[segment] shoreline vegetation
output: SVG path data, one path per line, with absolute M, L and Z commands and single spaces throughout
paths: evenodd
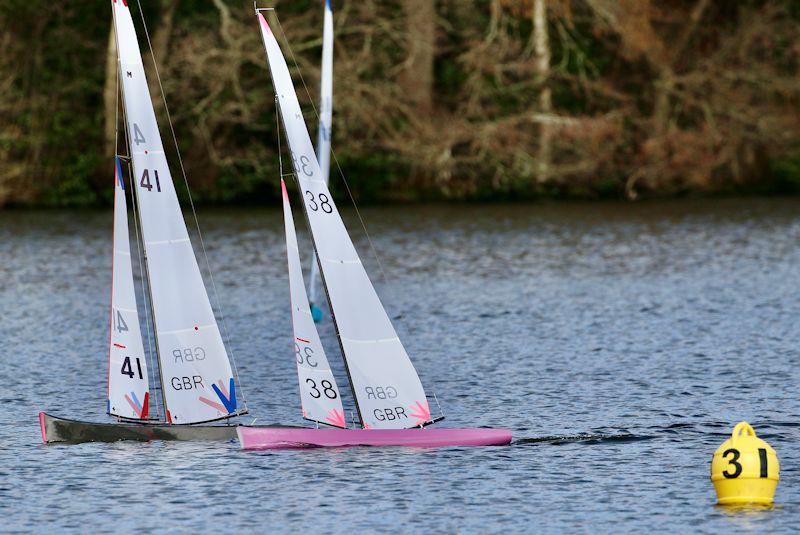
M 624 199 L 800 193 L 800 2 L 785 0 L 332 0 L 335 25 L 333 149 L 355 199 L 367 203 L 560 199 Z M 115 143 L 124 154 L 123 142 L 117 139 L 116 55 L 109 2 L 46 2 L 42 0 L 5 0 L 0 13 L 0 207 L 77 207 L 111 205 Z M 141 0 L 194 200 L 201 204 L 250 205 L 273 203 L 279 198 L 277 138 L 274 98 L 250 0 Z M 276 34 L 292 64 L 284 33 L 300 68 L 292 71 L 311 132 L 315 132 L 323 10 L 321 0 L 260 0 L 259 7 L 276 7 L 281 19 Z M 145 55 L 145 64 L 177 190 L 185 195 L 151 58 Z M 347 197 L 334 159 L 330 173 L 334 191 L 342 198 Z M 148 50 L 136 1 L 130 1 L 143 50 Z

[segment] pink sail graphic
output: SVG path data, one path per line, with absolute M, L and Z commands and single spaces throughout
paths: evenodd
M 343 412 L 335 409 L 331 409 L 326 419 L 327 422 L 334 426 L 342 428 L 346 428 L 345 416 Z
M 431 416 L 429 406 L 427 400 L 423 400 L 422 402 L 418 401 L 411 408 L 411 417 L 416 418 L 417 425 L 422 425 L 431 421 Z

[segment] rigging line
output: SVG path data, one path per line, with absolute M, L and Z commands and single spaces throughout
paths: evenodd
M 220 317 L 228 344 L 228 349 L 230 353 L 230 360 L 233 365 L 233 370 L 239 385 L 239 389 L 245 409 L 247 409 L 247 399 L 238 370 L 230 335 L 218 291 L 215 282 L 200 228 L 199 221 L 189 186 L 188 180 L 168 106 L 165 94 L 156 61 L 148 29 L 141 5 L 141 0 L 136 0 L 142 22 L 160 91 L 173 142 L 175 147 L 181 172 L 184 182 L 198 235 L 213 291 L 219 309 Z

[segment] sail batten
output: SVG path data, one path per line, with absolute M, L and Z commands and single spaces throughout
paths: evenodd
M 305 124 L 287 65 L 276 40 L 263 16 L 258 13 L 263 40 L 292 159 L 316 253 L 324 260 L 319 263 L 333 317 L 362 425 L 377 429 L 395 429 L 419 426 L 430 420 L 424 388 L 362 264 L 342 220 L 337 207 L 326 185 Z M 361 340 L 382 341 L 378 343 L 363 344 Z
M 133 182 L 136 195 L 145 255 L 166 415 L 170 423 L 197 423 L 225 418 L 238 413 L 238 404 L 234 389 L 220 389 L 217 384 L 233 384 L 233 374 L 226 350 L 208 296 L 180 207 L 158 128 L 132 18 L 126 1 L 111 0 L 113 11 L 129 145 L 133 170 Z

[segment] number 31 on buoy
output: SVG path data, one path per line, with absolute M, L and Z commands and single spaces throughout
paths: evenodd
M 779 477 L 779 462 L 775 450 L 768 444 L 757 436 L 751 425 L 746 422 L 741 422 L 735 426 L 731 438 L 725 441 L 714 453 L 711 466 L 711 479 L 715 487 L 720 505 L 743 504 L 772 504 Z

